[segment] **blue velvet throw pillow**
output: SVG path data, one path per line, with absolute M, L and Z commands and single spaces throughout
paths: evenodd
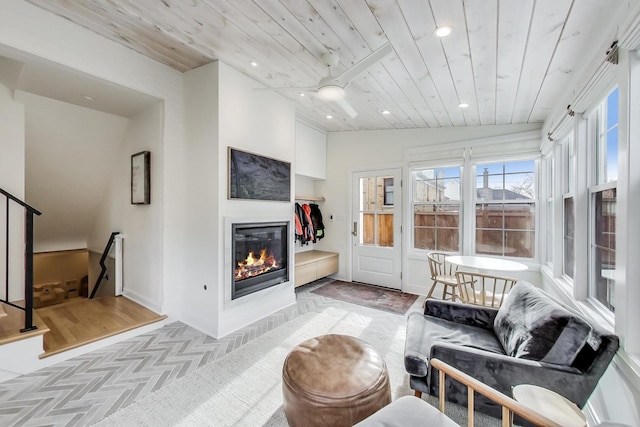
M 494 324 L 494 330 L 498 339 L 505 349 L 506 354 L 516 357 L 549 363 L 570 366 L 589 338 L 593 339 L 592 329 L 588 322 L 566 309 L 528 282 L 520 281 L 514 287 L 497 313 Z

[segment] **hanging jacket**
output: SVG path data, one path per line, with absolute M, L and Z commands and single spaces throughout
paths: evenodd
M 295 233 L 295 237 L 296 241 L 300 241 L 302 245 L 307 243 L 305 231 L 304 219 L 305 215 L 301 205 L 299 203 L 295 203 L 295 226 L 296 224 Z
M 304 213 L 303 230 L 305 234 L 306 240 L 315 243 L 316 240 L 314 226 L 311 217 L 311 209 L 308 204 L 304 204 L 302 207 Z
M 310 214 L 312 223 L 315 231 L 315 236 L 317 240 L 322 239 L 325 235 L 325 227 L 323 223 L 322 215 L 318 205 L 316 204 L 310 204 Z

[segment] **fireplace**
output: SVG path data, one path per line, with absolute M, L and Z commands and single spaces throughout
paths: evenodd
M 232 248 L 232 260 L 234 268 L 232 270 L 232 285 L 231 300 L 280 284 L 289 280 L 288 250 L 289 222 L 283 222 L 247 223 L 235 223 L 231 224 Z

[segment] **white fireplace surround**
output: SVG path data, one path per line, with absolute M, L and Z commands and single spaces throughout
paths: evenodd
M 225 217 L 224 238 L 224 309 L 231 309 L 249 301 L 256 299 L 262 299 L 280 293 L 283 288 L 290 287 L 293 289 L 293 270 L 294 260 L 293 256 L 294 240 L 294 232 L 291 222 L 291 218 L 285 217 Z M 248 224 L 273 223 L 275 222 L 284 222 L 288 224 L 288 248 L 287 261 L 289 268 L 289 276 L 287 281 L 239 298 L 232 300 L 232 272 L 235 271 L 234 258 L 232 251 L 233 246 L 232 235 L 232 225 L 237 224 Z

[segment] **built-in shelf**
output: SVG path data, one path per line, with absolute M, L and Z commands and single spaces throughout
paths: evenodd
M 295 288 L 318 279 L 338 272 L 339 266 L 339 253 L 315 250 L 301 252 L 295 254 Z
M 325 198 L 320 196 L 321 197 L 315 196 L 296 196 L 295 199 L 297 201 L 304 201 L 321 202 L 325 202 Z

